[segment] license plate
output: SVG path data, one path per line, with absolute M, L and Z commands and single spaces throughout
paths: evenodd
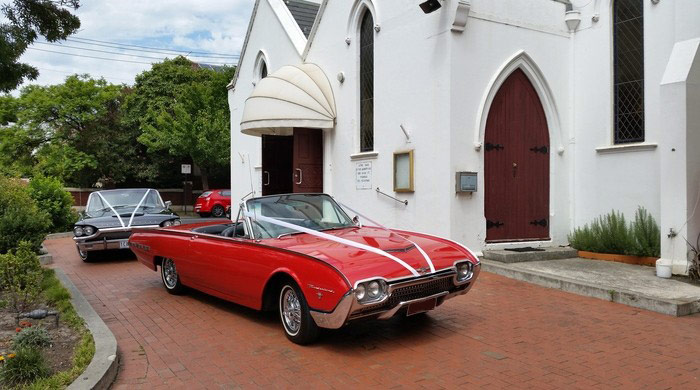
M 409 304 L 407 311 L 408 316 L 425 312 L 429 311 L 435 308 L 437 302 L 437 298 L 427 300 L 413 303 Z
M 123 240 L 119 242 L 119 248 L 122 249 L 129 249 L 129 245 L 128 240 Z

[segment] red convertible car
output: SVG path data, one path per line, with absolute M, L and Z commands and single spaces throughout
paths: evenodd
M 480 261 L 468 248 L 449 240 L 425 234 L 360 224 L 358 217 L 350 218 L 344 209 L 330 196 L 323 194 L 289 194 L 252 198 L 241 204 L 235 222 L 224 223 L 214 222 L 158 228 L 139 229 L 130 236 L 129 243 L 139 261 L 155 271 L 160 267 L 161 278 L 166 290 L 172 294 L 180 293 L 185 286 L 258 310 L 278 310 L 286 337 L 295 343 L 306 344 L 314 340 L 320 328 L 337 329 L 353 320 L 363 318 L 387 319 L 397 315 L 407 316 L 432 310 L 448 299 L 467 293 L 474 283 L 480 271 Z

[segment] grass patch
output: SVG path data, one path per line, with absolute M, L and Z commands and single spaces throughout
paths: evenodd
M 82 373 L 92 360 L 95 352 L 95 345 L 91 333 L 85 328 L 83 319 L 77 314 L 70 301 L 71 297 L 67 289 L 63 286 L 55 275 L 54 271 L 50 269 L 43 269 L 44 277 L 42 283 L 43 295 L 47 303 L 60 312 L 61 317 L 61 321 L 77 331 L 81 334 L 81 338 L 74 351 L 73 360 L 73 367 L 69 370 L 59 372 L 49 377 L 37 379 L 36 381 L 23 385 L 20 389 L 33 390 L 62 389 L 70 384 Z
M 69 385 L 82 373 L 92 360 L 95 352 L 95 348 L 94 341 L 91 334 L 86 329 L 81 340 L 76 348 L 73 359 L 73 368 L 67 371 L 57 373 L 50 377 L 40 379 L 30 384 L 24 386 L 23 389 L 30 390 L 63 389 Z

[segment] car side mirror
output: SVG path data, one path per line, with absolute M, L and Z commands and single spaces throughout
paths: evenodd
M 352 218 L 352 222 L 357 226 L 360 226 L 360 220 L 358 216 L 356 215 Z
M 172 205 L 172 201 L 169 200 L 164 202 L 166 208 L 169 209 L 170 209 Z

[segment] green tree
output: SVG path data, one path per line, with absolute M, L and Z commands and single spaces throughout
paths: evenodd
M 17 118 L 16 116 L 17 108 L 17 100 L 12 96 L 8 94 L 0 95 L 0 126 L 6 126 L 11 123 L 16 122 Z
M 208 189 L 208 177 L 211 172 L 219 171 L 230 164 L 230 122 L 226 96 L 227 92 L 226 87 L 234 72 L 233 68 L 223 68 L 219 71 L 201 68 L 182 57 L 154 66 L 150 72 L 144 72 L 137 81 L 136 90 L 142 85 L 149 87 L 147 92 L 140 96 L 138 101 L 134 97 L 134 104 L 140 104 L 145 113 L 139 122 L 143 132 L 138 140 L 149 148 L 151 152 L 165 151 L 171 156 L 186 158 L 200 168 L 203 189 Z M 144 101 L 142 96 L 151 96 L 157 88 L 167 96 L 155 97 L 153 101 Z M 169 85 L 168 91 L 162 90 L 165 83 Z M 154 80 L 161 81 L 154 84 Z
M 29 142 L 35 173 L 60 178 L 66 185 L 91 186 L 99 181 L 108 185 L 123 182 L 140 170 L 143 164 L 143 151 L 135 141 L 139 134 L 138 130 L 122 126 L 121 115 L 125 86 L 108 84 L 104 79 L 93 79 L 85 75 L 74 75 L 66 78 L 65 83 L 49 86 L 28 86 L 23 89 L 17 101 L 17 121 L 13 126 L 18 127 L 13 137 L 15 145 L 22 141 Z M 28 150 L 18 150 L 20 154 L 26 156 Z
M 13 90 L 26 79 L 32 80 L 36 79 L 39 73 L 36 68 L 24 63 L 20 63 L 19 59 L 26 50 L 39 36 L 43 36 L 47 41 L 52 42 L 65 39 L 77 31 L 80 26 L 79 18 L 70 12 L 79 8 L 79 0 L 14 0 L 2 5 L 0 9 L 5 19 L 0 25 L 0 91 L 7 92 Z

